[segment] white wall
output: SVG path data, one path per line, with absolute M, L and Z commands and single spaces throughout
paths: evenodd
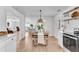
M 63 28 L 62 25 L 64 25 L 63 20 L 64 20 L 64 16 L 63 16 L 62 12 L 58 13 L 54 18 L 54 35 L 57 39 L 59 35 L 59 32 L 63 32 Z M 59 26 L 59 19 L 60 21 L 60 29 Z
M 0 30 L 4 30 L 5 32 L 6 26 L 6 13 L 8 12 L 12 12 L 12 13 L 16 15 L 14 16 L 17 16 L 19 18 L 20 22 L 20 39 L 22 39 L 25 35 L 25 23 L 24 25 L 25 21 L 24 15 L 23 15 L 19 12 L 13 8 L 11 7 L 6 6 L 6 7 L 3 6 L 2 8 L 0 5 Z
M 5 21 L 6 23 L 5 16 L 5 11 L 4 7 L 0 7 L 0 31 L 5 31 L 6 29 L 5 28 L 6 26 L 5 23 L 6 25 Z
M 58 23 L 59 18 L 57 14 L 54 18 L 54 35 L 57 39 L 57 37 L 59 29 L 59 21 Z
M 25 23 L 24 25 L 25 21 L 24 15 L 19 12 L 13 8 L 12 7 L 8 7 L 7 9 L 6 7 L 6 10 L 12 12 L 15 16 L 19 18 L 20 22 L 20 37 L 19 35 L 20 39 L 24 38 L 25 34 Z
M 79 28 L 79 19 L 75 20 L 72 20 L 68 22 L 70 23 L 66 22 L 64 23 L 65 27 L 64 31 L 66 32 L 70 32 L 71 33 L 72 32 L 73 33 L 75 28 Z
M 52 36 L 53 36 L 54 32 L 54 20 L 53 22 L 54 18 L 51 16 L 44 16 L 43 19 L 45 22 L 45 24 L 46 28 L 45 26 L 46 30 L 50 31 L 49 32 L 49 35 Z M 38 16 L 30 16 L 26 17 L 26 23 L 30 23 L 35 25 L 37 22 L 39 18 Z

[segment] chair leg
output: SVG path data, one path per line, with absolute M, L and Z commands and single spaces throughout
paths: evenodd
M 37 46 L 37 40 L 33 40 L 32 42 L 33 46 Z
M 34 46 L 34 39 L 32 42 L 32 46 Z

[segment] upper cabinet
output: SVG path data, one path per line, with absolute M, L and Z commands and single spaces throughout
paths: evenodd
M 77 10 L 71 13 L 71 18 L 78 17 L 79 17 L 79 11 Z
M 79 7 L 76 7 L 72 9 L 68 11 L 67 10 L 64 14 L 63 12 L 64 18 L 65 21 L 75 20 L 79 19 Z

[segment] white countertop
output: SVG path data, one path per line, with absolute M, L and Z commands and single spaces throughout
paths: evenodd
M 8 34 L 7 36 L 8 38 L 16 35 L 15 33 L 13 34 Z
M 9 34 L 4 36 L 0 36 L 0 47 L 4 45 L 5 43 L 5 41 L 6 43 L 8 39 L 14 36 L 16 36 L 16 33 L 12 34 Z

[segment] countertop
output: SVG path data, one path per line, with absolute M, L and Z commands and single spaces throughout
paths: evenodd
M 1 36 L 0 37 L 0 46 L 3 46 L 5 43 L 5 41 L 6 43 L 8 39 L 14 36 L 16 36 L 16 33 L 12 34 L 9 34 Z
M 0 34 L 0 36 L 3 36 L 8 34 L 9 33 L 5 31 L 1 31 Z
M 17 32 L 16 32 L 12 34 L 8 34 L 0 36 L 0 39 L 4 37 L 8 38 L 12 36 L 16 35 Z

